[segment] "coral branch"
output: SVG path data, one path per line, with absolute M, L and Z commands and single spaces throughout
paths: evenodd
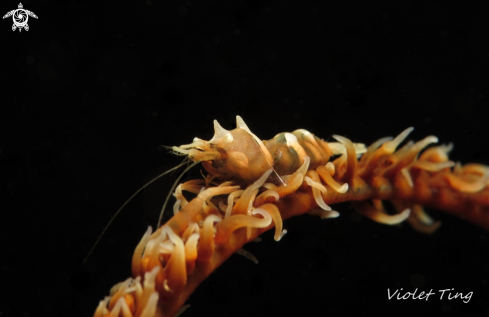
M 413 129 L 408 128 L 395 138 L 382 138 L 368 147 L 353 143 L 345 137 L 333 136 L 340 143 L 328 143 L 303 130 L 279 134 L 271 141 L 260 141 L 238 116 L 236 130 L 228 131 L 215 122 L 216 135 L 208 142 L 197 138 L 192 144 L 173 148 L 180 153 L 186 153 L 195 159 L 204 160 L 203 164 L 213 179 L 221 181 L 221 185 L 213 186 L 194 180 L 179 185 L 174 193 L 178 201 L 173 218 L 153 233 L 148 229 L 134 252 L 131 269 L 135 279 L 129 279 L 115 287 L 112 297 L 101 300 L 94 317 L 110 316 L 173 316 L 197 286 L 233 253 L 265 231 L 276 227 L 274 238 L 278 242 L 286 231 L 282 229 L 284 219 L 309 212 L 325 218 L 338 216 L 338 212 L 332 211 L 330 205 L 349 200 L 361 214 L 375 221 L 390 225 L 408 221 L 414 229 L 424 233 L 432 233 L 441 224 L 432 220 L 423 210 L 423 206 L 430 206 L 456 215 L 489 230 L 489 167 L 478 164 L 454 165 L 447 157 L 452 145 L 433 147 L 419 154 L 428 145 L 438 141 L 436 137 L 430 136 L 416 143 L 410 142 L 395 151 Z M 390 200 L 399 213 L 392 215 L 385 211 L 382 200 Z M 189 202 L 185 197 L 183 190 L 199 194 Z M 341 155 L 332 162 L 328 160 L 334 155 Z

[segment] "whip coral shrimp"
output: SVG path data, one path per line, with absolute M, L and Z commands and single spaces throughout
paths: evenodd
M 332 209 L 331 205 L 348 201 L 363 216 L 381 224 L 392 225 L 408 222 L 416 231 L 431 234 L 441 225 L 424 211 L 423 206 L 433 207 L 457 215 L 489 230 L 489 167 L 479 164 L 457 165 L 447 158 L 452 145 L 427 146 L 439 142 L 435 136 L 429 136 L 417 142 L 409 141 L 400 147 L 414 128 L 407 128 L 394 138 L 383 138 L 366 147 L 363 143 L 354 143 L 346 137 L 334 135 L 335 142 L 328 142 L 303 129 L 278 134 L 270 140 L 264 142 L 250 130 L 238 115 L 235 130 L 228 131 L 214 121 L 215 134 L 209 142 L 196 137 L 191 144 L 171 147 L 173 151 L 187 157 L 195 163 L 201 163 L 208 174 L 202 179 L 192 180 L 179 184 L 174 191 L 173 217 L 153 232 L 149 227 L 134 252 L 132 263 L 132 277 L 114 287 L 111 296 L 100 302 L 94 316 L 174 316 L 201 282 L 234 253 L 266 231 L 274 228 L 274 241 L 280 241 L 286 232 L 282 221 L 291 217 L 307 213 L 327 219 L 338 217 L 340 213 Z M 393 214 L 386 211 L 386 200 L 397 211 Z M 188 200 L 186 192 L 192 193 L 196 197 Z

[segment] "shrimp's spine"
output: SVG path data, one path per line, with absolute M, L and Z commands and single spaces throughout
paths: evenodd
M 132 264 L 134 280 L 129 279 L 115 290 L 112 299 L 106 298 L 97 309 L 95 317 L 106 316 L 110 311 L 117 315 L 122 312 L 124 316 L 173 316 L 201 281 L 233 253 L 265 231 L 275 227 L 275 241 L 283 237 L 282 220 L 307 212 L 326 218 L 339 216 L 329 205 L 350 200 L 359 212 L 372 220 L 386 224 L 396 224 L 406 220 L 418 231 L 431 233 L 441 224 L 432 220 L 423 210 L 423 206 L 430 206 L 453 213 L 489 230 L 489 167 L 478 164 L 456 165 L 447 159 L 450 146 L 432 147 L 419 154 L 427 146 L 438 141 L 436 137 L 430 136 L 416 143 L 410 142 L 396 151 L 399 145 L 413 129 L 407 129 L 395 138 L 382 138 L 367 148 L 340 136 L 334 136 L 338 143 L 322 141 L 305 130 L 279 134 L 269 141 L 261 141 L 250 131 L 238 116 L 236 130 L 226 131 L 215 122 L 216 134 L 210 142 L 195 138 L 192 144 L 176 147 L 175 151 L 202 161 L 210 176 L 204 185 L 192 180 L 177 188 L 176 194 L 185 203 L 175 205 L 175 216 L 153 234 L 148 230 L 135 251 Z M 382 200 L 390 200 L 398 211 L 397 215 L 388 215 L 383 208 Z M 182 188 L 199 194 L 188 203 L 181 194 Z M 210 178 L 214 184 L 216 179 L 223 181 L 222 185 L 211 186 Z M 328 160 L 334 155 L 341 155 L 332 162 Z M 361 160 L 356 158 L 363 153 Z

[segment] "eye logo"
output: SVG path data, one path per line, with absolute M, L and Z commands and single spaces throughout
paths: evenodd
M 30 16 L 37 19 L 38 19 L 37 15 L 36 15 L 31 11 L 23 9 L 23 7 L 22 3 L 19 3 L 18 8 L 9 12 L 3 16 L 3 19 L 7 18 L 11 16 L 12 16 L 14 24 L 12 26 L 12 31 L 14 31 L 18 28 L 20 33 L 22 28 L 24 28 L 27 32 L 29 29 L 29 27 L 27 23 L 29 15 Z

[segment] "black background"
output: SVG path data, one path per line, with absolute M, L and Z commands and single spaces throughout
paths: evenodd
M 215 118 L 227 129 L 235 128 L 235 116 L 240 114 L 253 132 L 264 140 L 278 133 L 303 128 L 328 140 L 335 133 L 365 144 L 414 126 L 410 139 L 418 140 L 432 134 L 438 136 L 441 143 L 455 142 L 451 157 L 454 161 L 489 163 L 488 136 L 489 78 L 488 1 L 436 1 L 421 4 L 409 1 L 109 1 L 23 1 L 24 8 L 33 11 L 40 19 L 29 18 L 30 31 L 11 31 L 12 18 L 1 20 L 0 181 L 2 295 L 0 301 L 0 316 L 91 316 L 112 285 L 129 277 L 132 252 L 148 225 L 155 225 L 157 214 L 177 174 L 167 176 L 136 197 L 117 218 L 83 268 L 79 265 L 117 208 L 145 182 L 182 161 L 159 146 L 189 144 L 195 136 L 208 140 L 213 136 L 212 122 Z M 388 227 L 358 216 L 347 203 L 335 206 L 342 216 L 328 221 L 306 215 L 284 222 L 289 233 L 277 244 L 269 231 L 261 242 L 245 246 L 260 260 L 258 265 L 236 254 L 212 274 L 188 300 L 192 307 L 182 316 L 300 316 L 365 316 L 371 314 L 405 316 L 489 316 L 488 235 L 483 229 L 434 209 L 427 212 L 444 223 L 432 237 L 415 232 L 407 225 Z M 425 291 L 452 288 L 462 293 L 474 292 L 470 302 L 439 300 L 439 293 L 428 300 L 387 300 L 387 288 Z M 16 1 L 1 1 L 2 14 L 18 7 Z M 198 168 L 186 175 L 188 179 L 201 176 Z

